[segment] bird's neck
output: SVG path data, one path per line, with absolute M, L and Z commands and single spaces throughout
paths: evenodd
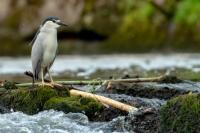
M 48 27 L 41 27 L 40 30 L 40 32 L 51 34 L 57 34 L 57 29 L 56 28 Z

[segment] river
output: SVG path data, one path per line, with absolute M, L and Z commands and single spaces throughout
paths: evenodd
M 94 55 L 90 56 L 74 55 L 63 55 L 57 57 L 53 66 L 51 70 L 55 75 L 68 71 L 76 72 L 80 75 L 88 75 L 94 72 L 99 69 L 103 70 L 112 69 L 128 69 L 136 66 L 142 68 L 143 70 L 164 69 L 169 69 L 184 68 L 189 69 L 195 72 L 199 72 L 200 60 L 200 54 L 138 54 L 128 55 L 122 54 L 124 55 Z M 21 112 L 12 112 L 12 109 L 10 113 L 0 114 L 0 133 L 65 133 L 111 133 L 128 132 L 129 125 L 125 122 L 125 117 L 121 116 L 116 118 L 111 121 L 107 122 L 90 122 L 87 117 L 83 114 L 77 113 L 71 113 L 65 114 L 62 112 L 52 110 L 44 111 L 34 115 L 27 115 Z M 29 57 L 0 57 L 0 75 L 19 74 L 23 74 L 24 71 L 31 70 L 31 62 Z M 155 99 L 135 98 L 143 102 L 140 103 L 145 103 L 144 106 L 158 108 L 166 101 Z M 128 96 L 124 97 L 132 99 L 135 97 Z M 122 97 L 123 95 L 119 95 Z
M 71 56 L 73 55 L 67 55 L 59 56 L 57 57 L 51 70 L 55 73 L 58 73 L 63 72 L 68 70 L 71 71 L 76 71 L 80 70 L 84 71 L 83 75 L 84 73 L 86 75 L 91 73 L 98 69 L 113 69 L 117 68 L 121 69 L 128 68 L 132 66 L 138 66 L 146 70 L 156 69 L 169 68 L 171 69 L 176 67 L 185 68 L 191 69 L 195 71 L 199 71 L 200 69 L 197 67 L 200 66 L 200 54 L 135 54 L 129 55 L 123 54 L 121 55 L 97 55 L 87 56 L 77 55 Z M 30 57 L 0 57 L 0 74 L 17 74 L 22 73 L 27 70 L 31 70 L 31 61 Z

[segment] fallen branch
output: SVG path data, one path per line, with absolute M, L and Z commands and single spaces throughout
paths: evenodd
M 91 98 L 96 100 L 102 103 L 103 104 L 105 104 L 121 110 L 123 111 L 130 112 L 139 110 L 137 108 L 123 103 L 113 100 L 109 98 L 103 97 L 105 96 L 101 96 L 94 94 L 93 94 L 86 92 L 81 91 L 72 89 L 71 91 L 70 89 L 70 95 L 77 96 L 81 96 L 87 98 Z
M 104 85 L 110 82 L 131 82 L 129 83 L 134 82 L 160 82 L 163 78 L 163 76 L 159 77 L 149 78 L 141 78 L 125 79 L 117 79 L 113 80 L 115 79 L 107 80 L 93 80 L 77 81 L 57 81 L 54 83 L 56 83 L 64 85 L 102 85 L 102 84 Z M 22 83 L 20 84 L 16 84 L 17 87 L 28 87 L 32 85 L 32 83 Z M 39 85 L 41 83 L 35 83 L 35 85 Z
M 56 83 L 64 85 L 104 85 L 108 84 L 112 82 L 131 82 L 129 83 L 134 82 L 159 82 L 166 81 L 164 80 L 169 78 L 169 76 L 162 76 L 157 77 L 145 78 L 135 78 L 123 79 L 119 79 L 103 80 L 93 80 L 77 81 L 56 81 Z M 20 84 L 16 84 L 17 87 L 27 87 L 32 85 L 32 83 L 24 83 Z M 25 72 L 25 75 L 32 77 L 32 73 L 30 72 Z M 37 83 L 35 83 L 35 85 L 40 85 Z
M 93 81 L 90 80 L 86 81 L 57 81 L 54 83 L 65 85 L 100 85 L 104 82 L 102 81 Z M 21 84 L 16 84 L 17 87 L 27 87 L 32 86 L 32 83 L 19 83 Z M 42 83 L 34 83 L 34 85 L 38 86 L 39 85 Z

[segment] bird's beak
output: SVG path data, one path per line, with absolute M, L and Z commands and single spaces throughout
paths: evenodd
M 56 22 L 58 25 L 67 27 L 69 26 L 61 22 Z

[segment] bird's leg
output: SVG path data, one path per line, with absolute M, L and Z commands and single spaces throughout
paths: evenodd
M 44 84 L 44 79 L 43 68 L 41 68 L 41 76 L 42 82 L 42 86 L 44 86 L 45 82 Z
M 53 86 L 56 86 L 61 87 L 63 86 L 54 82 L 49 70 L 49 68 L 47 68 L 47 69 L 51 82 L 50 84 Z
M 53 89 L 53 85 L 48 83 L 45 83 L 44 81 L 44 77 L 43 68 L 41 68 L 41 76 L 42 82 L 41 86 L 45 87 L 43 86 L 46 86 L 44 85 L 52 87 Z
M 32 78 L 32 87 L 34 87 L 35 82 L 34 75 Z
M 49 67 L 48 70 L 47 70 L 50 78 L 51 84 L 54 84 L 54 82 L 49 70 Z

